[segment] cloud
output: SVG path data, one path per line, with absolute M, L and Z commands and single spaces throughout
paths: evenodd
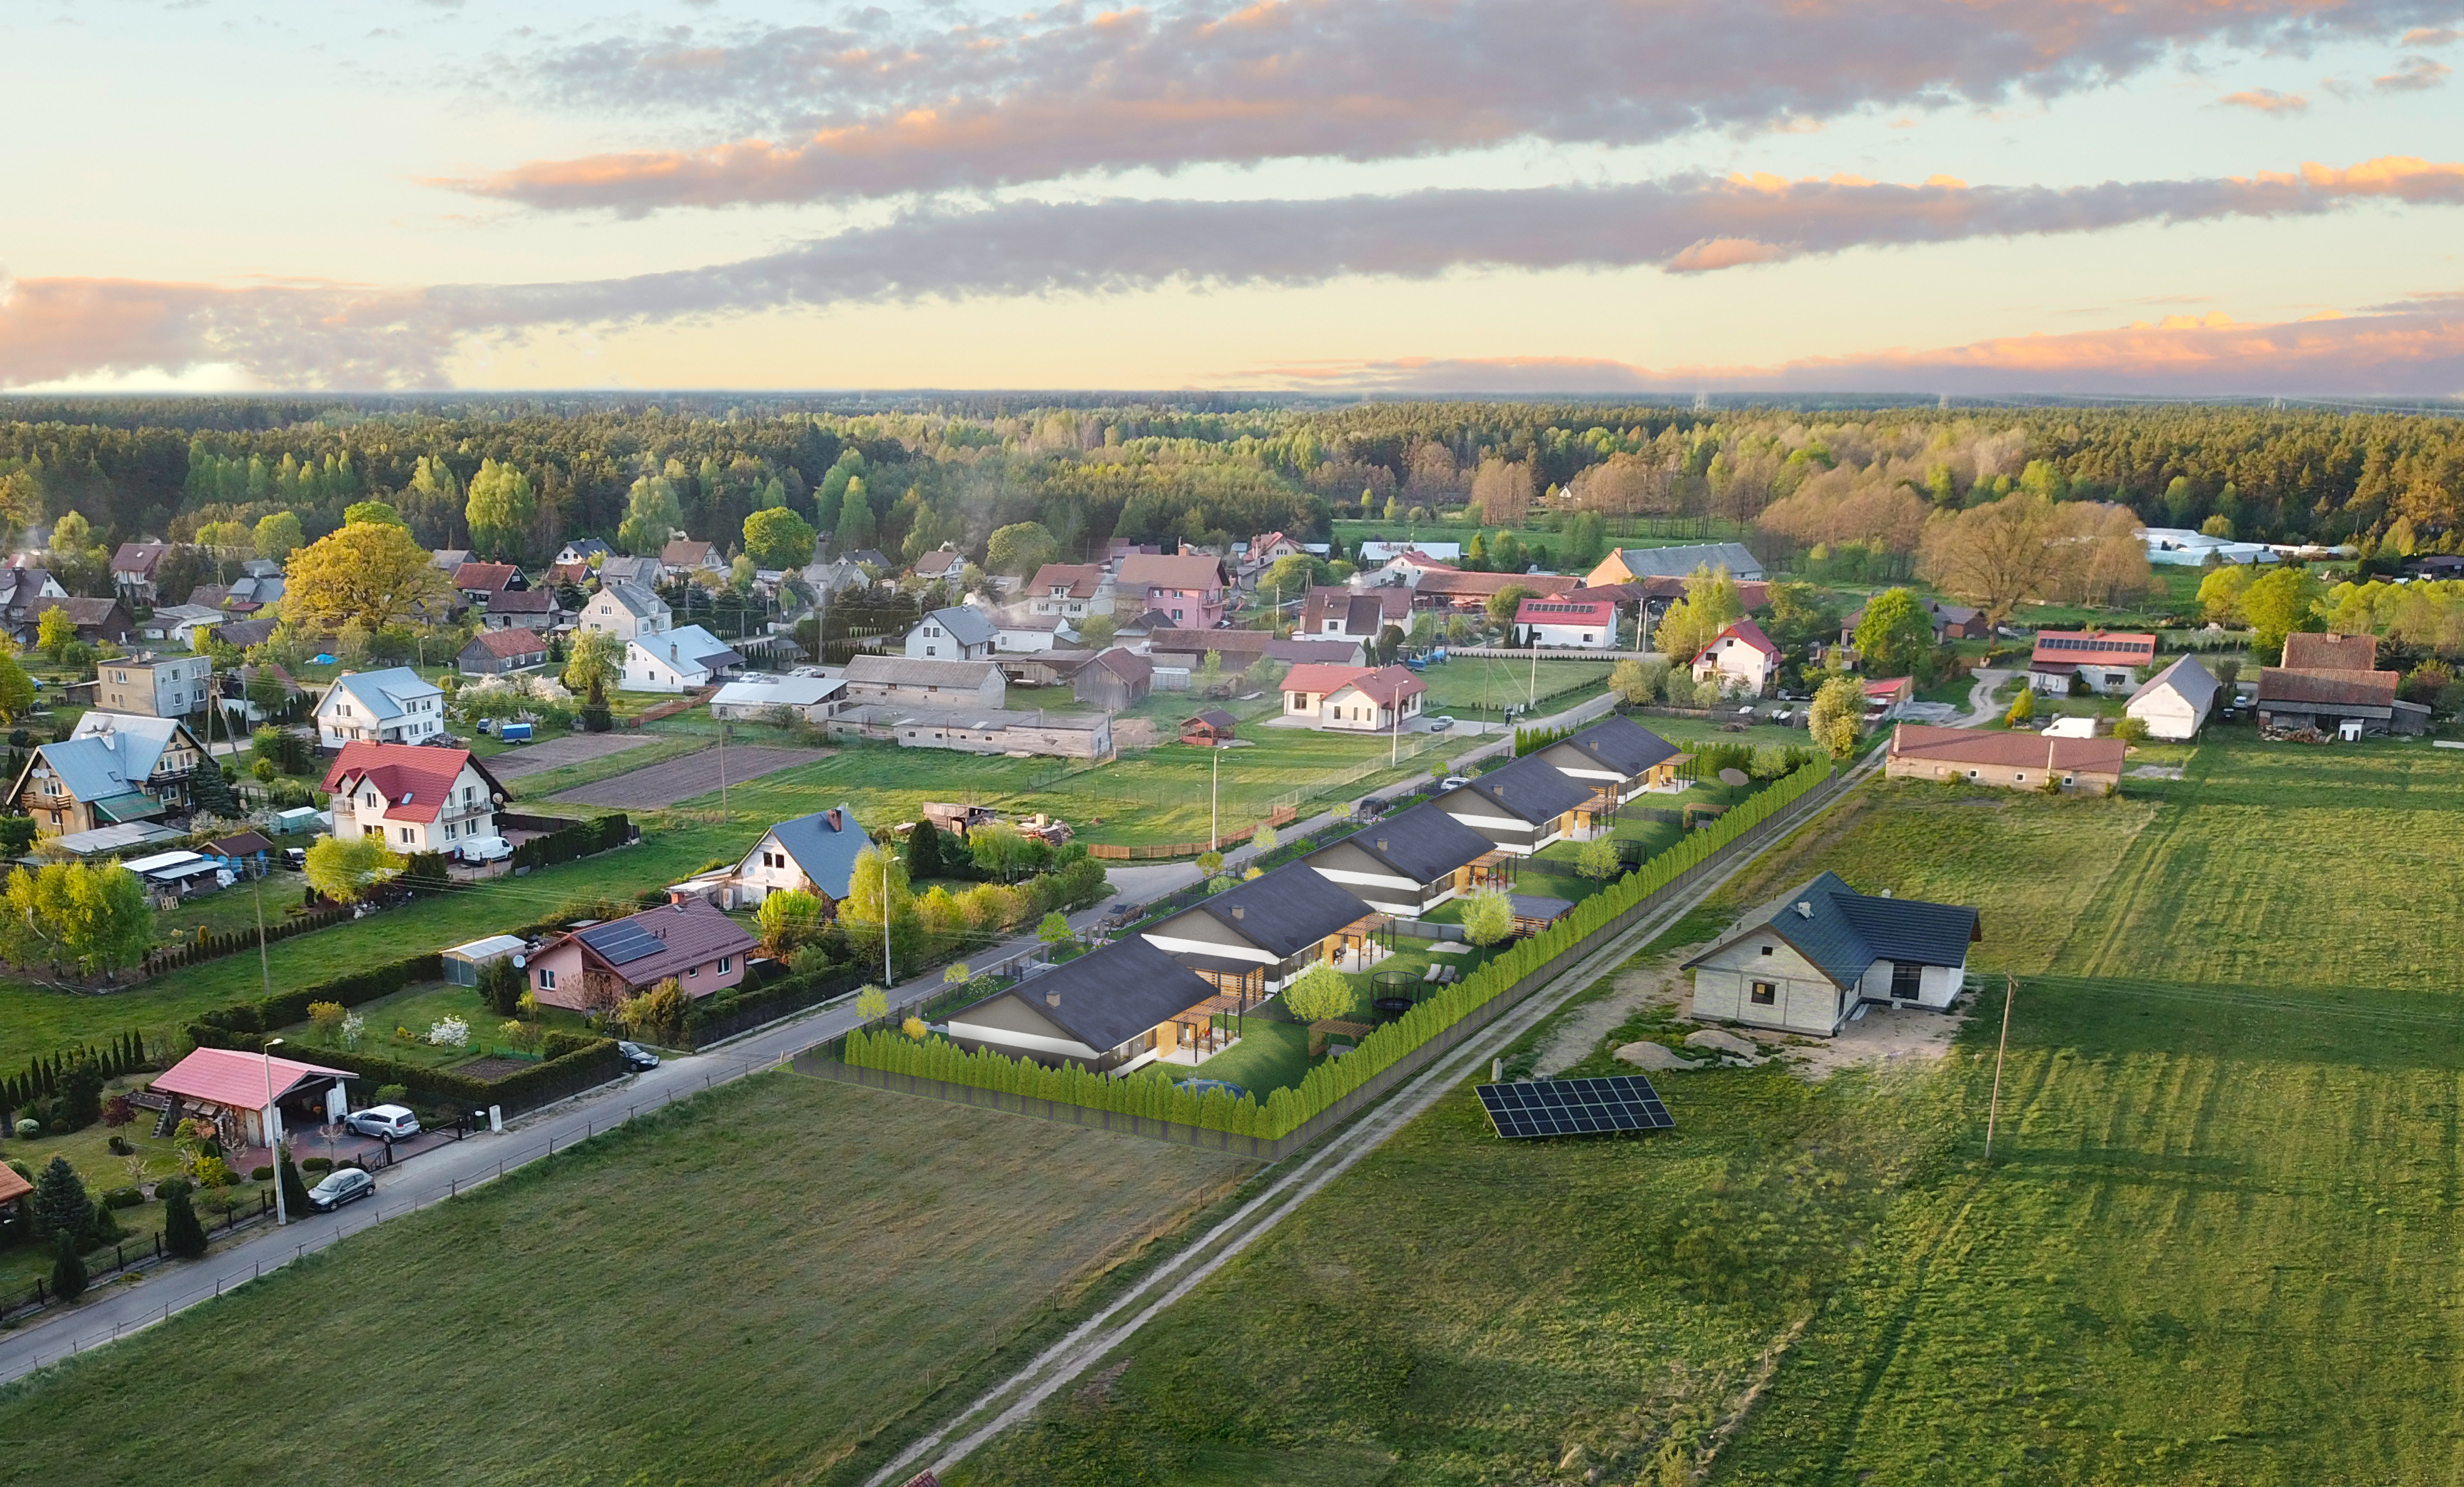
M 2153 0 L 2121 7 L 2042 0 L 1921 0 L 1882 9 L 1835 0 L 1204 0 L 1101 12 L 1072 5 L 925 30 L 870 10 L 849 27 L 788 27 L 713 43 L 689 31 L 652 41 L 601 40 L 531 59 L 528 95 L 599 113 L 680 116 L 729 140 L 533 162 L 435 184 L 550 209 L 605 208 L 628 212 L 988 187 L 1086 172 L 1306 157 L 1372 161 L 1479 148 L 1527 137 L 1559 143 L 1638 144 L 1703 128 L 1748 131 L 1798 128 L 1865 108 L 1989 104 L 2104 85 L 2188 47 L 2221 44 L 2289 49 L 2451 20 L 2453 0 Z
M 1224 202 L 1176 199 L 914 207 L 885 222 L 736 262 L 596 281 L 388 289 L 323 285 L 231 287 L 70 279 L 17 280 L 0 298 L 0 386 L 39 383 L 85 372 L 228 361 L 274 384 L 434 385 L 458 344 L 550 325 L 612 325 L 861 302 L 1139 292 L 1164 285 L 1303 287 L 1358 275 L 1421 280 L 1459 271 L 1659 270 L 1707 273 L 1856 249 L 2218 220 L 2315 215 L 2357 200 L 2464 206 L 2464 165 L 2388 156 L 2342 168 L 2314 164 L 2253 177 L 2112 183 L 2072 188 L 1972 186 L 1940 175 L 1921 185 L 1750 176 L 1686 176 L 1619 186 L 1436 190 L 1341 199 Z
M 2217 100 L 2223 104 L 2250 109 L 2263 114 L 2297 113 L 2308 109 L 2309 100 L 2304 95 L 2280 93 L 2274 89 L 2256 88 L 2228 95 Z
M 2464 31 L 2452 27 L 2417 29 L 2407 33 L 2401 39 L 2399 44 L 2406 47 L 2417 47 L 2446 45 L 2464 37 Z
M 2453 70 L 2449 66 L 2422 56 L 2409 56 L 2403 59 L 2392 73 L 2373 78 L 2372 89 L 2383 92 L 2402 92 L 2420 91 L 2440 86 Z
M 2388 306 L 2382 313 L 2266 324 L 2236 324 L 2218 315 L 2065 335 L 2004 338 L 1930 350 L 1888 350 L 1859 356 L 1809 359 L 1758 367 L 1725 366 L 1652 369 L 1610 360 L 1543 358 L 1481 360 L 1424 358 L 1261 365 L 1204 380 L 1210 385 L 1357 394 L 1500 394 L 1729 391 L 1882 393 L 1939 392 L 1976 396 L 2053 394 L 2175 396 L 2451 396 L 2464 386 L 2464 295 L 2443 295 Z

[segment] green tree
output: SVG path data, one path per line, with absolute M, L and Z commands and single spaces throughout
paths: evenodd
M 509 954 L 491 959 L 479 970 L 476 989 L 493 1011 L 500 1017 L 511 1017 L 518 1014 L 522 997 L 528 990 L 528 974 L 525 969 L 515 964 L 514 957 Z M 344 1016 L 338 1007 L 332 1021 L 337 1032 Z
M 282 604 L 284 620 L 333 633 L 357 623 L 372 632 L 399 624 L 422 614 L 441 614 L 453 599 L 450 579 L 431 562 L 431 555 L 398 521 L 356 520 L 292 555 L 286 569 L 288 578 Z
M 1810 710 L 1809 733 L 1814 742 L 1836 759 L 1845 759 L 1855 751 L 1861 722 L 1863 691 L 1859 682 L 1848 676 L 1837 675 L 1827 678 L 1817 689 Z
M 1523 583 L 1508 583 L 1487 598 L 1484 604 L 1491 623 L 1503 626 L 1510 623 L 1524 600 L 1538 597 L 1538 591 Z
M 1618 660 L 1613 667 L 1609 682 L 1611 689 L 1628 704 L 1638 706 L 1649 704 L 1660 696 L 1670 670 L 1669 663 L 1665 659 L 1647 662 L 1632 658 Z
M 81 1243 L 95 1227 L 96 1210 L 83 1182 L 64 1156 L 55 1155 L 36 1178 L 32 1198 L 34 1232 L 37 1236 L 67 1236 Z
M 761 567 L 780 570 L 802 568 L 812 560 L 817 540 L 816 531 L 803 516 L 781 505 L 755 511 L 744 519 L 743 530 L 744 551 Z
M 277 1179 L 287 1215 L 295 1220 L 315 1212 L 307 1186 L 302 1179 L 291 1155 L 286 1149 L 279 1157 L 277 1167 Z
M 2032 685 L 2023 688 L 2004 715 L 2005 726 L 2015 728 L 2033 720 L 2035 714 L 2035 691 Z
M 1576 870 L 1581 876 L 1597 881 L 1605 881 L 1617 875 L 1622 864 L 1615 838 L 1603 836 L 1583 843 L 1576 853 Z
M 1579 511 L 1573 515 L 1566 529 L 1565 557 L 1569 566 L 1587 570 L 1596 565 L 1605 554 L 1607 542 L 1604 519 L 1596 511 Z
M 2203 576 L 2197 596 L 2203 618 L 2212 623 L 2230 626 L 2243 624 L 2242 600 L 2255 576 L 2254 566 L 2246 564 L 2232 563 L 2218 566 Z
M 575 634 L 561 675 L 564 688 L 578 693 L 587 693 L 593 686 L 617 680 L 621 674 L 625 643 L 610 631 L 585 630 Z
M 660 555 L 682 518 L 682 510 L 674 486 L 666 477 L 646 475 L 634 481 L 628 492 L 626 514 L 618 528 L 616 544 L 630 556 L 647 557 Z
M 1014 883 L 1033 870 L 1043 854 L 1043 843 L 1005 824 L 994 822 L 976 826 L 965 836 L 976 867 L 1007 883 Z
M 1840 626 L 1839 615 L 1821 590 L 1801 582 L 1783 580 L 1771 585 L 1768 621 L 1763 624 L 1769 637 L 1785 651 L 1801 653 L 1810 643 L 1836 638 Z
M 56 606 L 43 610 L 37 624 L 37 648 L 55 665 L 61 663 L 68 647 L 77 640 L 77 625 L 65 609 Z
M 176 1257 L 191 1259 L 200 1257 L 207 1253 L 209 1242 L 207 1234 L 195 1212 L 192 1201 L 184 1183 L 164 1198 L 165 1208 L 164 1242 L 168 1252 Z
M 764 897 L 757 912 L 764 951 L 776 959 L 785 959 L 797 949 L 818 937 L 824 925 L 824 908 L 820 899 L 812 893 L 793 889 L 772 891 Z
M 1501 888 L 1490 887 L 1475 891 L 1464 900 L 1462 920 L 1468 940 L 1476 946 L 1486 947 L 1502 942 L 1513 933 L 1513 916 L 1509 896 Z
M 671 1046 L 682 1039 L 692 1001 L 675 976 L 669 976 L 656 983 L 651 989 L 622 1003 L 618 1012 L 619 1023 L 634 1037 L 646 1041 Z
M 846 485 L 833 534 L 833 552 L 836 557 L 845 557 L 873 545 L 876 539 L 876 527 L 865 483 L 861 477 L 850 479 Z
M 486 459 L 469 485 L 465 515 L 473 548 L 488 558 L 519 559 L 537 518 L 537 492 L 527 473 L 516 466 Z
M 2253 632 L 2253 650 L 2266 663 L 2279 656 L 2287 634 L 2320 627 L 2315 609 L 2323 596 L 2323 585 L 2304 565 L 2287 563 L 2252 581 L 2241 597 L 2241 610 Z
M 1037 937 L 1041 943 L 1056 950 L 1076 945 L 1075 937 L 1065 914 L 1056 909 L 1046 913 L 1038 925 Z
M 308 886 L 338 904 L 357 903 L 373 887 L 399 875 L 407 865 L 406 859 L 389 849 L 380 837 L 341 838 L 328 835 L 320 837 L 306 849 L 304 874 Z
M 1306 1023 L 1340 1017 L 1353 1010 L 1357 1000 L 1355 989 L 1350 979 L 1331 963 L 1319 961 L 1282 993 L 1282 1001 L 1293 1017 Z
M 33 681 L 13 655 L 0 653 L 0 720 L 13 724 L 29 716 L 34 708 L 36 695 Z
M 1688 578 L 1686 595 L 1667 607 L 1655 637 L 1655 647 L 1677 664 L 1688 664 L 1728 626 L 1746 616 L 1741 594 L 1725 567 L 1717 569 L 1699 567 Z
M 53 863 L 11 872 L 1 892 L 6 911 L 0 914 L 0 948 L 16 965 L 72 964 L 87 974 L 110 973 L 141 958 L 153 939 L 152 908 L 143 882 L 117 863 L 95 864 Z
M 858 993 L 855 1003 L 858 1016 L 868 1022 L 886 1017 L 888 1010 L 887 995 L 880 987 L 866 984 Z
M 1276 848 L 1281 841 L 1272 824 L 1261 823 L 1256 829 L 1251 840 L 1255 857 L 1263 857 Z
M 285 562 L 290 555 L 306 542 L 298 515 L 285 510 L 266 515 L 257 522 L 253 532 L 253 542 L 259 557 L 277 563 Z
M 81 1258 L 77 1236 L 62 1230 L 56 1236 L 55 1257 L 51 1278 L 52 1291 L 55 1299 L 65 1301 L 77 1300 L 88 1286 L 88 1272 Z
M 1058 551 L 1058 544 L 1048 530 L 1040 523 L 1031 521 L 1001 527 L 992 533 L 987 545 L 987 565 L 994 574 L 1028 577 L 1045 564 L 1053 560 Z
M 1870 601 L 1853 637 L 1866 674 L 1882 679 L 1921 675 L 1928 670 L 1937 645 L 1932 617 L 1913 592 L 1903 587 L 1891 588 Z
M 931 820 L 919 818 L 911 829 L 903 847 L 904 864 L 911 883 L 927 881 L 948 876 L 942 834 Z
M 403 527 L 407 526 L 396 507 L 388 502 L 377 498 L 353 503 L 346 508 L 344 514 L 345 525 L 367 523 Z

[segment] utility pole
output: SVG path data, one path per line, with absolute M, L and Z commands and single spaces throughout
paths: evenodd
M 2006 973 L 2006 998 L 1996 1060 L 1995 1072 L 1989 1110 L 1989 1126 L 1985 1151 L 1986 1159 L 1990 1162 L 1998 1114 L 1998 1096 L 2002 1082 L 2004 1056 L 2007 1050 L 2007 1042 L 2012 1005 L 2015 999 L 2016 984 L 2015 975 Z
M 1221 837 L 1218 804 L 1218 785 L 1220 781 L 1220 770 L 1221 749 L 1211 750 L 1210 779 L 1210 832 L 1209 850 L 1215 850 Z

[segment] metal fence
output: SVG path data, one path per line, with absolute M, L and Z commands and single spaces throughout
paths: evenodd
M 106 1278 L 141 1266 L 149 1266 L 167 1257 L 159 1234 L 142 1240 L 114 1242 L 107 1262 L 99 1252 L 88 1259 L 88 1289 Z M 43 1308 L 54 1301 L 47 1279 L 37 1279 L 30 1286 L 0 1294 L 0 1321 Z M 229 1234 L 239 1228 L 252 1226 L 272 1214 L 274 1205 L 271 1192 L 260 1192 L 254 1211 L 243 1214 L 245 1204 L 222 1215 L 219 1228 L 204 1214 L 199 1216 L 209 1234 Z

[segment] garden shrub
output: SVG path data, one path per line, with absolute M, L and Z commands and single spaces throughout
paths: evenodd
M 116 1210 L 137 1207 L 145 1201 L 143 1192 L 136 1187 L 123 1187 L 107 1191 L 102 1200 L 105 1207 Z
M 175 1257 L 193 1258 L 204 1256 L 208 1247 L 208 1238 L 185 1187 L 181 1185 L 178 1190 L 166 1196 L 164 1234 L 165 1246 Z
M 256 1183 L 266 1182 L 274 1176 L 275 1170 L 271 1165 L 260 1165 L 251 1168 L 250 1180 Z
M 318 1156 L 304 1159 L 299 1165 L 303 1174 L 322 1175 L 330 1171 L 335 1165 L 331 1158 Z
M 155 1197 L 160 1200 L 189 1193 L 193 1191 L 191 1184 L 184 1178 L 170 1177 L 160 1180 L 155 1186 Z

